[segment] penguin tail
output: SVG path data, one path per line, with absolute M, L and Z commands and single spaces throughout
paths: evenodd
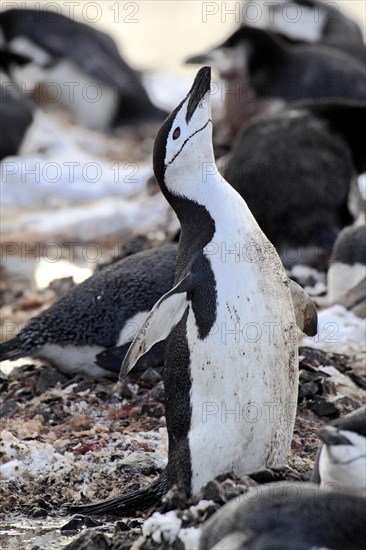
M 14 338 L 7 341 L 0 343 L 0 362 L 7 360 L 14 360 L 25 356 L 26 354 L 21 349 L 19 343 L 16 338 Z
M 160 502 L 165 493 L 170 489 L 171 485 L 165 471 L 163 474 L 149 486 L 136 492 L 123 494 L 114 498 L 88 505 L 70 507 L 68 511 L 71 513 L 84 514 L 93 514 L 97 515 L 104 514 L 123 516 L 134 513 L 137 511 L 143 511 Z

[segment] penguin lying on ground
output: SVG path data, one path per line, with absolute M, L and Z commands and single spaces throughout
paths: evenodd
M 262 230 L 280 252 L 287 247 L 311 247 L 320 249 L 329 256 L 339 229 L 355 221 L 361 207 L 361 198 L 355 178 L 366 170 L 366 142 L 364 129 L 366 125 L 366 103 L 341 102 L 337 104 L 301 104 L 297 107 L 289 107 L 275 114 L 260 118 L 248 126 L 236 140 L 226 162 L 222 168 L 225 179 L 243 196 Z M 352 206 L 354 211 L 350 211 L 349 200 L 350 192 L 357 197 Z M 312 261 L 318 256 L 314 251 Z M 302 264 L 307 262 L 301 257 Z
M 281 482 L 262 485 L 242 495 L 240 503 L 235 499 L 213 515 L 204 525 L 200 542 L 200 550 L 281 550 L 313 550 L 322 548 L 332 550 L 363 550 L 366 537 L 365 511 L 366 481 L 366 407 L 363 407 L 340 419 L 331 427 L 322 428 L 319 433 L 323 445 L 319 454 L 314 483 L 321 483 L 321 487 L 312 483 L 303 483 Z
M 345 493 L 366 498 L 366 405 L 337 420 L 330 426 L 326 426 L 319 431 L 319 436 L 323 444 L 318 453 L 312 477 L 312 481 L 326 488 L 330 486 L 336 487 L 337 492 Z
M 0 361 L 16 359 L 27 356 L 46 361 L 54 365 L 62 372 L 83 374 L 90 377 L 115 376 L 119 371 L 122 360 L 132 340 L 154 304 L 159 298 L 173 286 L 176 258 L 176 245 L 167 245 L 160 248 L 145 251 L 132 255 L 98 271 L 78 286 L 72 289 L 49 308 L 35 317 L 12 339 L 0 344 Z M 164 348 L 160 342 L 143 361 L 142 366 L 155 366 L 163 364 Z
M 290 44 L 285 42 L 276 34 L 252 27 L 242 27 L 229 37 L 224 43 L 205 54 L 194 56 L 187 60 L 188 63 L 209 63 L 217 67 L 225 85 L 217 91 L 224 97 L 224 121 L 228 143 L 235 136 L 243 124 L 259 113 L 274 107 L 279 101 L 292 102 L 306 99 L 316 103 L 323 98 L 328 100 L 332 98 L 343 99 L 366 100 L 366 81 L 364 73 L 364 64 L 339 50 L 318 44 Z
M 328 283 L 328 296 L 331 303 L 340 303 L 360 317 L 366 317 L 366 225 L 364 224 L 344 228 L 338 236 L 334 245 L 327 275 Z
M 283 464 L 289 450 L 295 417 L 298 373 L 296 322 L 309 334 L 316 334 L 317 318 L 314 304 L 299 286 L 289 281 L 274 248 L 263 234 L 243 199 L 215 170 L 212 142 L 212 124 L 210 110 L 210 67 L 203 67 L 198 73 L 191 89 L 186 97 L 171 114 L 160 129 L 154 145 L 154 172 L 163 193 L 176 212 L 181 224 L 181 230 L 174 287 L 156 303 L 133 342 L 122 364 L 120 378 L 124 377 L 155 343 L 165 339 L 165 364 L 164 375 L 166 420 L 169 440 L 168 464 L 162 475 L 147 488 L 102 502 L 72 509 L 81 513 L 104 513 L 125 514 L 152 506 L 176 483 L 189 495 L 197 495 L 204 484 L 218 475 L 232 470 L 237 476 L 263 467 Z M 247 258 L 248 246 L 254 246 L 259 252 L 255 262 Z M 269 412 L 268 404 L 275 404 L 277 410 Z
M 9 74 L 11 66 L 15 63 L 22 66 L 30 63 L 30 58 L 25 56 L 16 54 L 8 50 L 6 46 L 0 47 L 0 101 L 1 107 L 0 124 L 1 128 L 0 133 L 0 161 L 4 158 L 10 155 L 16 155 L 24 138 L 26 132 L 33 121 L 33 115 L 31 105 L 21 101 L 21 97 L 16 91 L 14 83 L 12 82 Z
M 266 0 L 247 0 L 243 12 L 244 17 L 243 24 L 271 31 L 278 34 L 284 39 L 294 43 L 306 42 L 318 43 L 339 49 L 353 56 L 360 61 L 364 63 L 365 49 L 361 28 L 355 21 L 345 15 L 336 3 L 311 0 L 281 0 L 271 3 Z
M 0 28 L 10 48 L 17 52 L 34 56 L 35 82 L 30 82 L 27 87 L 40 81 L 45 83 L 52 82 L 50 89 L 57 87 L 57 93 L 61 102 L 71 109 L 78 120 L 88 127 L 101 130 L 112 129 L 125 124 L 133 124 L 151 122 L 161 122 L 167 114 L 153 105 L 146 92 L 137 73 L 126 63 L 119 53 L 115 43 L 110 36 L 90 26 L 71 19 L 53 11 L 28 9 L 11 9 L 0 13 Z M 20 72 L 19 76 L 20 82 L 24 78 Z

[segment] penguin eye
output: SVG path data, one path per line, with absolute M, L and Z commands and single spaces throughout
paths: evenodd
M 180 128 L 178 127 L 174 130 L 173 135 L 173 140 L 175 140 L 179 138 L 180 136 Z

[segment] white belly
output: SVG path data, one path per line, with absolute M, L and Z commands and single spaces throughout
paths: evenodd
M 246 258 L 218 253 L 208 255 L 215 275 L 217 287 L 217 318 L 213 329 L 205 341 L 198 340 L 194 312 L 190 310 L 187 322 L 187 335 L 191 356 L 192 385 L 191 389 L 192 419 L 189 441 L 192 464 L 192 490 L 195 495 L 205 483 L 220 474 L 231 471 L 239 476 L 262 467 L 283 464 L 290 447 L 297 402 L 297 342 L 294 311 L 289 291 L 283 282 L 283 268 L 276 254 L 267 261 L 251 262 Z M 227 245 L 227 251 L 235 247 Z M 257 240 L 263 236 L 255 234 Z

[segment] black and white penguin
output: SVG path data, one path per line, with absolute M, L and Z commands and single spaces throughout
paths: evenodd
M 198 550 L 346 550 L 363 550 L 366 537 L 365 508 L 365 498 L 345 494 L 333 487 L 326 490 L 312 483 L 277 482 L 260 486 L 243 495 L 239 501 L 235 499 L 227 504 L 217 512 L 204 524 Z
M 331 304 L 339 303 L 360 317 L 366 317 L 366 224 L 345 227 L 338 236 L 333 248 L 327 275 L 328 289 L 328 297 Z
M 362 550 L 366 536 L 366 527 L 364 519 L 366 490 L 366 405 L 352 413 L 337 420 L 333 425 L 322 428 L 318 434 L 323 443 L 318 453 L 311 483 L 280 482 L 261 485 L 242 496 L 241 501 L 232 501 L 212 516 L 204 525 L 201 536 L 199 550 L 217 550 L 225 548 L 232 550 L 308 550 L 321 549 L 341 550 L 345 549 Z
M 290 102 L 303 99 L 318 100 L 322 98 L 334 98 L 362 100 L 366 100 L 366 82 L 364 76 L 364 67 L 362 63 L 339 50 L 317 44 L 307 44 L 291 45 L 282 41 L 278 35 L 264 30 L 251 27 L 241 27 L 228 38 L 225 42 L 206 54 L 189 59 L 188 62 L 197 63 L 207 60 L 216 65 L 224 78 L 228 72 L 232 77 L 236 71 L 238 77 L 247 72 L 250 80 L 249 88 L 253 88 L 259 98 L 279 98 Z M 244 95 L 248 90 L 239 90 Z
M 366 125 L 366 102 L 342 102 L 335 104 L 320 103 L 315 105 L 305 103 L 284 109 L 275 114 L 259 118 L 243 130 L 236 140 L 222 168 L 224 177 L 244 198 L 264 233 L 280 252 L 290 248 L 297 249 L 299 256 L 295 260 L 306 264 L 305 257 L 299 257 L 304 247 L 317 249 L 308 260 L 316 262 L 320 253 L 329 257 L 338 232 L 357 218 L 362 202 L 356 180 L 357 176 L 366 170 L 366 141 L 364 129 Z M 282 259 L 286 264 L 286 253 Z
M 118 261 L 97 272 L 78 286 L 72 289 L 49 308 L 35 317 L 12 339 L 0 344 L 0 361 L 16 359 L 27 356 L 46 361 L 57 367 L 60 371 L 68 373 L 78 373 L 91 377 L 116 376 L 120 369 L 121 362 L 130 344 L 155 302 L 173 286 L 176 258 L 176 245 L 166 245 L 160 248 L 140 252 Z M 152 349 L 142 366 L 155 366 L 162 365 L 164 360 L 164 348 L 162 343 Z
M 19 93 L 11 80 L 10 75 L 11 66 L 15 64 L 23 66 L 30 62 L 30 58 L 10 51 L 5 45 L 0 46 L 0 147 L 0 161 L 4 158 L 10 155 L 16 155 L 24 139 L 26 133 L 33 121 L 33 110 L 31 104 L 22 101 Z
M 356 496 L 366 498 L 366 406 L 362 406 L 355 411 L 342 417 L 329 426 L 322 428 L 319 432 L 319 437 L 323 444 L 319 450 L 311 480 L 325 488 L 334 487 L 337 492 L 350 494 Z
M 240 475 L 264 466 L 283 464 L 290 447 L 296 408 L 297 382 L 297 354 L 296 321 L 306 333 L 316 334 L 317 320 L 314 304 L 300 287 L 287 278 L 276 251 L 263 234 L 243 199 L 217 172 L 213 155 L 210 104 L 210 67 L 203 67 L 198 73 L 189 93 L 167 119 L 159 131 L 154 148 L 154 172 L 163 193 L 175 211 L 181 223 L 181 234 L 178 247 L 175 287 L 156 303 L 133 342 L 123 362 L 120 377 L 124 377 L 155 343 L 165 339 L 165 364 L 164 375 L 166 418 L 169 441 L 169 454 L 167 469 L 150 487 L 100 503 L 74 508 L 79 512 L 124 514 L 151 506 L 174 484 L 178 484 L 188 495 L 197 495 L 204 484 L 218 475 L 230 471 Z
M 187 63 L 209 63 L 215 66 L 224 82 L 218 92 L 223 98 L 224 118 L 223 122 L 228 142 L 235 137 L 243 124 L 264 111 L 269 112 L 283 102 L 307 100 L 317 103 L 322 99 L 341 99 L 366 100 L 366 82 L 363 63 L 341 51 L 321 44 L 291 44 L 282 40 L 277 34 L 257 28 L 245 26 L 233 33 L 224 43 L 204 54 L 188 58 Z
M 278 34 L 289 42 L 298 43 L 303 42 L 318 43 L 339 49 L 363 62 L 365 58 L 365 47 L 361 28 L 354 20 L 349 17 L 334 3 L 312 0 L 281 0 L 271 3 L 264 0 L 247 0 L 243 9 L 243 24 L 271 31 Z
M 40 82 L 46 85 L 46 96 L 55 93 L 55 97 L 48 97 L 53 101 L 58 100 L 69 108 L 80 123 L 88 127 L 101 130 L 114 129 L 122 125 L 162 121 L 167 114 L 153 105 L 138 75 L 121 56 L 113 39 L 108 35 L 88 25 L 69 18 L 59 13 L 47 10 L 31 9 L 10 9 L 0 13 L 0 28 L 11 50 L 34 57 L 33 72 L 28 68 L 26 75 L 19 71 L 13 71 L 13 75 L 28 88 Z

